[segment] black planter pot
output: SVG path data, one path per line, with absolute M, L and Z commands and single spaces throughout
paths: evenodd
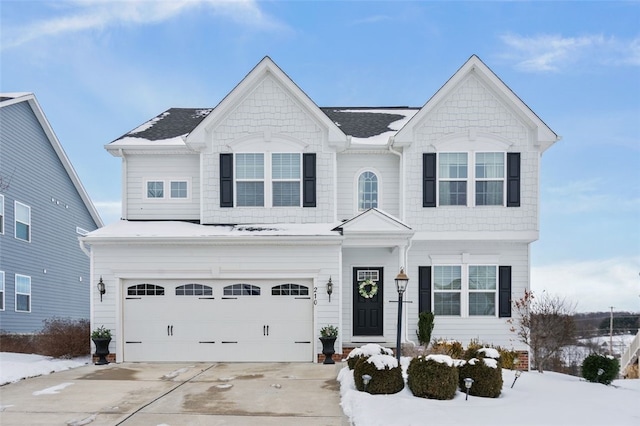
M 95 356 L 99 357 L 99 358 L 95 365 L 104 365 L 109 363 L 106 357 L 109 353 L 109 345 L 112 338 L 93 338 L 92 340 L 96 347 Z
M 323 364 L 336 364 L 332 357 L 335 352 L 334 345 L 337 337 L 320 337 L 323 347 L 322 353 L 326 356 Z

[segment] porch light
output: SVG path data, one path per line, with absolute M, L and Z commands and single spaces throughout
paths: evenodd
M 402 313 L 403 295 L 406 290 L 408 284 L 409 278 L 405 273 L 403 267 L 401 267 L 400 271 L 395 280 L 397 290 L 398 294 L 398 309 L 397 332 L 397 340 L 396 351 L 398 366 L 400 366 L 401 348 L 401 341 L 402 319 Z
M 328 293 L 329 302 L 331 302 L 331 296 L 333 292 L 333 285 L 331 277 L 330 277 L 326 287 L 327 295 Z
M 515 377 L 513 382 L 511 386 L 511 388 L 513 388 L 517 379 L 521 376 L 522 372 L 521 370 L 516 370 L 515 373 Z
M 465 386 L 466 390 L 466 395 L 465 400 L 468 400 L 469 390 L 471 387 L 474 381 L 472 378 L 465 378 L 464 381 Z
M 100 295 L 100 300 L 102 303 L 102 297 L 106 292 L 106 288 L 102 278 L 101 276 L 97 285 L 97 288 Z

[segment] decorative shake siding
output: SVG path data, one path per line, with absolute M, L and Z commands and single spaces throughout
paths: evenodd
M 333 175 L 334 154 L 325 149 L 327 133 L 308 111 L 300 104 L 285 87 L 281 85 L 272 77 L 267 74 L 256 86 L 212 131 L 207 142 L 208 148 L 203 154 L 203 189 L 204 195 L 202 223 L 326 223 L 334 221 L 334 206 Z M 293 207 L 242 207 L 220 208 L 219 154 L 233 152 L 287 152 L 316 153 L 316 208 Z
M 415 140 L 405 152 L 407 202 L 405 219 L 415 230 L 429 232 L 449 232 L 538 231 L 538 175 L 540 154 L 531 142 L 536 136 L 536 131 L 527 126 L 524 119 L 505 106 L 501 99 L 478 78 L 472 74 L 462 81 L 459 86 L 430 111 L 414 130 Z M 432 208 L 422 208 L 422 153 L 433 152 L 466 152 L 471 151 L 501 151 L 521 153 L 521 166 L 520 185 L 521 207 L 481 206 L 447 206 Z M 469 155 L 468 162 L 470 174 L 473 167 L 473 156 Z M 468 186 L 473 182 L 469 179 Z
M 358 214 L 358 191 L 357 180 L 361 173 L 365 171 L 373 171 L 378 177 L 378 208 L 398 218 L 400 202 L 399 161 L 398 156 L 385 151 L 374 153 L 363 153 L 355 151 L 348 151 L 337 156 L 337 166 L 338 220 L 346 220 L 350 219 Z
M 127 171 L 126 186 L 127 202 L 127 220 L 200 220 L 200 191 L 199 154 L 166 154 L 164 155 L 130 155 L 126 157 Z M 150 180 L 164 182 L 164 199 L 146 199 L 146 182 Z M 172 181 L 187 181 L 188 187 L 188 197 L 184 199 L 170 199 L 170 183 Z

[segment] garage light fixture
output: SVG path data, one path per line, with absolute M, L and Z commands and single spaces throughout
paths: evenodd
M 102 278 L 101 276 L 97 285 L 97 288 L 99 292 L 100 296 L 100 300 L 102 303 L 102 297 L 106 292 L 106 288 Z
M 329 298 L 329 302 L 331 302 L 331 296 L 333 292 L 333 285 L 331 277 L 330 278 L 327 284 L 326 290 Z

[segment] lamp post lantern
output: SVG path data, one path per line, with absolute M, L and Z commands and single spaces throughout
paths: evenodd
M 407 287 L 409 279 L 405 273 L 403 268 L 401 268 L 399 273 L 395 279 L 395 282 L 398 294 L 398 310 L 397 333 L 397 339 L 396 352 L 397 356 L 398 366 L 400 366 L 401 346 L 402 313 L 403 295 Z

